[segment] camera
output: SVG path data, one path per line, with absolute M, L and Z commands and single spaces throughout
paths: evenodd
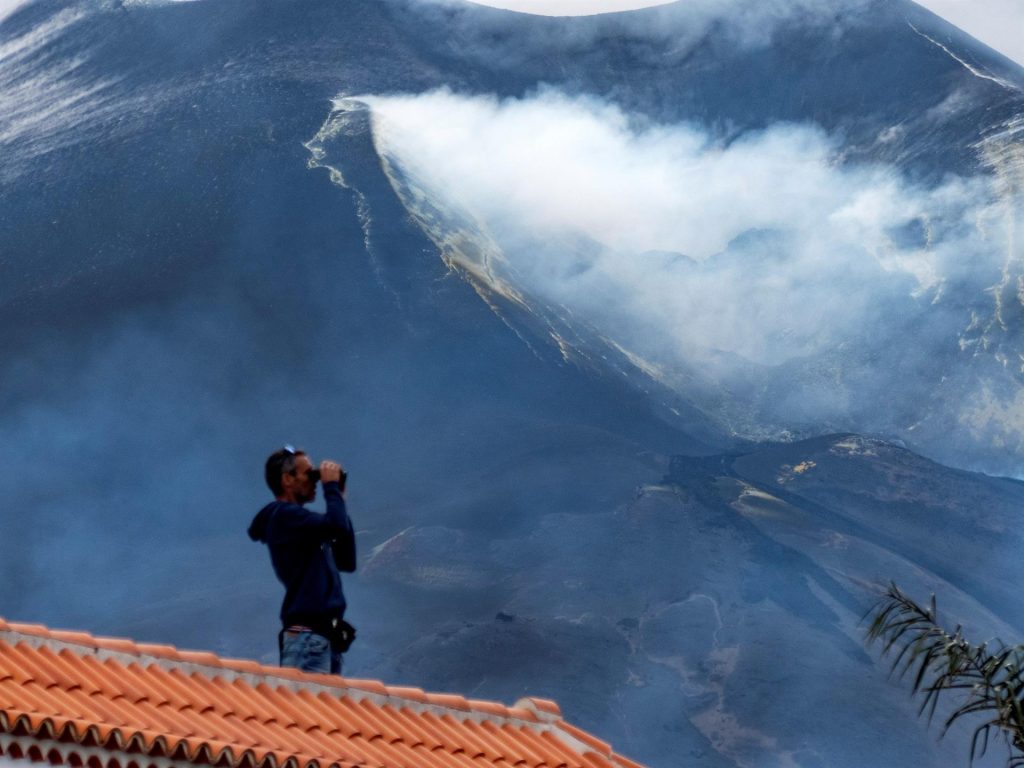
M 317 468 L 312 468 L 308 470 L 308 476 L 312 482 L 316 483 L 321 481 L 321 471 Z M 341 488 L 344 488 L 347 475 L 343 470 L 340 474 L 339 484 Z

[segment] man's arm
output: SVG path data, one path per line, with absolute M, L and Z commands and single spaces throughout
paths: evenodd
M 356 555 L 354 531 L 351 520 L 348 516 L 344 498 L 337 482 L 329 482 L 324 484 L 324 493 L 327 506 L 327 513 L 324 517 L 332 517 L 339 522 L 331 541 L 331 548 L 335 563 L 338 569 L 343 572 L 354 572 L 356 568 Z
M 321 475 L 327 508 L 326 515 L 310 511 L 298 505 L 289 504 L 279 507 L 272 518 L 273 538 L 278 539 L 300 538 L 319 542 L 341 540 L 353 540 L 352 549 L 354 554 L 354 535 L 352 525 L 348 515 L 340 483 L 342 472 L 340 465 L 326 461 L 321 463 Z
M 351 521 L 347 514 L 342 488 L 345 476 L 340 466 L 334 462 L 323 461 L 320 466 L 327 511 L 326 517 L 331 518 L 335 527 L 335 533 L 331 541 L 331 548 L 336 567 L 343 572 L 354 572 L 356 568 L 356 557 L 354 532 Z
M 351 524 L 345 511 L 344 499 L 339 496 L 340 505 L 336 504 L 332 514 L 330 499 L 325 486 L 325 494 L 328 498 L 328 514 L 318 513 L 293 504 L 281 504 L 276 510 L 272 518 L 270 538 L 277 540 L 300 539 L 319 542 L 330 541 L 344 534 L 347 530 L 351 530 Z

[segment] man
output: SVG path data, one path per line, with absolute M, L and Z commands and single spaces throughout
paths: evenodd
M 317 471 L 303 451 L 287 446 L 268 457 L 265 468 L 265 479 L 276 498 L 256 515 L 248 530 L 250 539 L 268 544 L 274 571 L 286 590 L 281 610 L 282 629 L 279 638 L 280 664 L 312 672 L 341 674 L 342 654 L 354 638 L 354 630 L 344 620 L 346 605 L 339 571 L 354 572 L 356 565 L 354 531 L 346 509 L 344 494 L 346 476 L 338 462 L 323 461 Z M 323 515 L 306 509 L 304 505 L 315 500 L 317 476 L 322 483 L 327 510 Z

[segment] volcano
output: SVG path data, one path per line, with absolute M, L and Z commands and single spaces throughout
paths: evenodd
M 361 561 L 345 589 L 359 637 L 345 664 L 356 675 L 510 702 L 525 695 L 555 698 L 570 719 L 648 766 L 944 766 L 967 757 L 963 729 L 937 742 L 905 690 L 864 646 L 860 619 L 888 580 L 921 597 L 934 591 L 945 614 L 979 639 L 1019 640 L 1024 441 L 1021 317 L 1024 70 L 918 6 L 901 0 L 687 2 L 595 17 L 551 18 L 428 0 L 36 0 L 0 19 L 0 316 L 6 330 L 1 417 L 7 500 L 0 550 L 0 616 L 274 661 L 278 583 L 243 531 L 265 499 L 260 466 L 284 442 L 345 463 Z

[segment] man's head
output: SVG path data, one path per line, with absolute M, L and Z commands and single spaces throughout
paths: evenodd
M 316 482 L 308 475 L 312 465 L 305 452 L 287 446 L 269 455 L 265 467 L 265 481 L 277 499 L 298 504 L 304 504 L 313 501 L 316 495 Z

